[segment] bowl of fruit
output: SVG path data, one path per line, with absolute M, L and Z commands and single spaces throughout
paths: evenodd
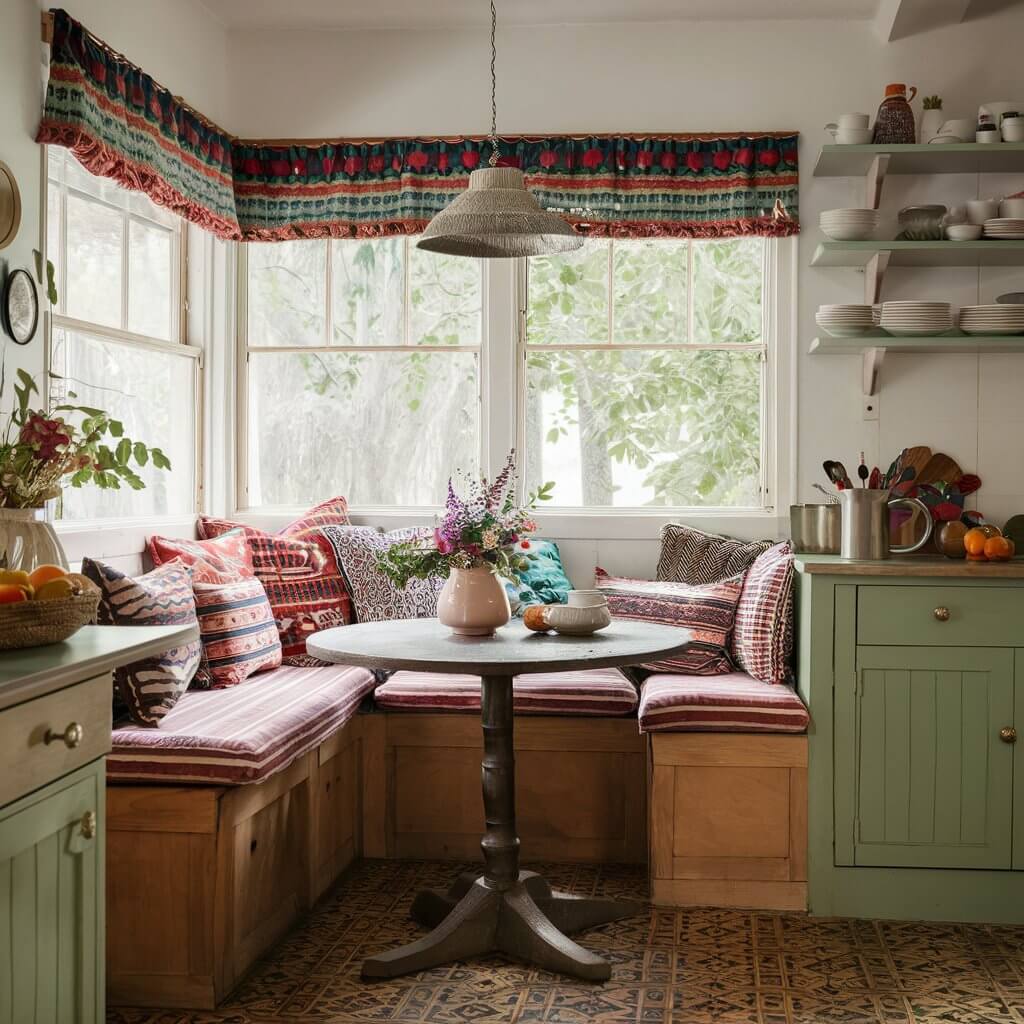
M 83 626 L 95 620 L 100 594 L 98 588 L 88 578 L 55 565 L 40 565 L 31 572 L 0 569 L 0 650 L 20 649 L 61 642 L 67 639 Z

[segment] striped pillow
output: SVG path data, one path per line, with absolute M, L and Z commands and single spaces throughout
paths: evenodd
M 773 545 L 773 540 L 745 541 L 708 533 L 680 524 L 666 524 L 661 530 L 661 550 L 656 574 L 658 580 L 698 585 L 713 583 L 736 576 L 746 571 L 757 557 Z
M 613 617 L 653 622 L 687 628 L 692 632 L 692 640 L 682 652 L 667 659 L 642 665 L 647 670 L 705 676 L 725 674 L 735 670 L 727 648 L 742 588 L 741 578 L 734 578 L 703 586 L 696 586 L 664 581 L 650 581 L 613 577 L 598 567 L 595 571 L 596 587 L 605 593 Z
M 252 553 L 243 530 L 237 529 L 210 540 L 197 540 L 151 536 L 146 544 L 154 565 L 158 566 L 178 559 L 192 567 L 193 580 L 224 580 L 254 577 Z
M 774 546 L 757 558 L 747 573 L 738 605 L 732 643 L 732 652 L 739 665 L 754 679 L 767 683 L 783 683 L 789 680 L 793 641 L 793 622 L 794 560 L 789 542 L 784 542 Z
M 193 685 L 199 688 L 218 688 L 238 684 L 255 673 L 279 667 L 282 661 L 282 648 L 273 614 L 263 585 L 256 579 L 242 579 L 230 582 L 193 582 L 193 589 L 203 648 L 203 657 Z
M 190 568 L 179 561 L 171 562 L 135 579 L 100 561 L 84 557 L 81 571 L 100 588 L 99 623 L 128 626 L 183 625 L 197 623 Z M 133 721 L 140 725 L 155 727 L 173 707 L 188 687 L 200 663 L 201 645 L 198 639 L 188 644 L 173 648 L 161 654 L 115 669 L 114 681 Z

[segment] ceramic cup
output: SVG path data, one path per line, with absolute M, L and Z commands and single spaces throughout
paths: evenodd
M 1024 218 L 1024 197 L 1009 197 L 1002 200 L 999 205 L 999 216 L 1005 218 Z
M 1024 117 L 1011 117 L 1003 120 L 1001 127 L 1002 136 L 1004 141 L 1009 142 L 1019 142 L 1024 141 Z
M 873 136 L 873 132 L 869 129 L 848 129 L 841 126 L 834 137 L 838 145 L 867 145 L 871 143 Z
M 607 600 L 603 592 L 598 589 L 586 589 L 584 590 L 571 590 L 568 592 L 567 603 L 569 607 L 585 608 L 602 607 L 607 605 Z
M 847 113 L 839 115 L 838 120 L 838 128 L 841 130 L 863 130 L 868 128 L 869 120 L 869 115 L 865 113 Z
M 944 137 L 953 136 L 964 142 L 973 141 L 977 124 L 972 118 L 958 118 L 945 121 L 940 129 L 937 137 Z
M 999 200 L 968 200 L 967 207 L 968 224 L 984 225 L 985 221 L 999 216 L 1000 204 Z

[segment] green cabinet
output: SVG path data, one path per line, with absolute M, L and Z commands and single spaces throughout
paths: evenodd
M 836 864 L 856 866 L 1011 869 L 1012 859 L 1014 747 L 1000 739 L 1001 730 L 1014 722 L 1014 651 L 978 648 L 857 646 L 853 664 L 837 665 L 835 703 Z
M 104 776 L 101 759 L 0 810 L 0 921 L 10 925 L 0 929 L 0 1024 L 101 1024 L 103 1017 L 103 907 L 102 903 Z

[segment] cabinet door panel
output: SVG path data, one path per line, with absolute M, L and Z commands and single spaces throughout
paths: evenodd
M 999 729 L 1013 721 L 1013 651 L 947 648 L 859 647 L 854 672 L 837 675 L 837 688 L 853 688 L 854 729 L 837 735 L 836 758 L 849 769 L 836 775 L 854 786 L 853 798 L 836 803 L 852 809 L 853 821 L 836 820 L 837 829 L 852 830 L 852 855 L 844 863 L 871 866 L 1010 868 L 1011 860 L 1012 747 L 999 741 Z

